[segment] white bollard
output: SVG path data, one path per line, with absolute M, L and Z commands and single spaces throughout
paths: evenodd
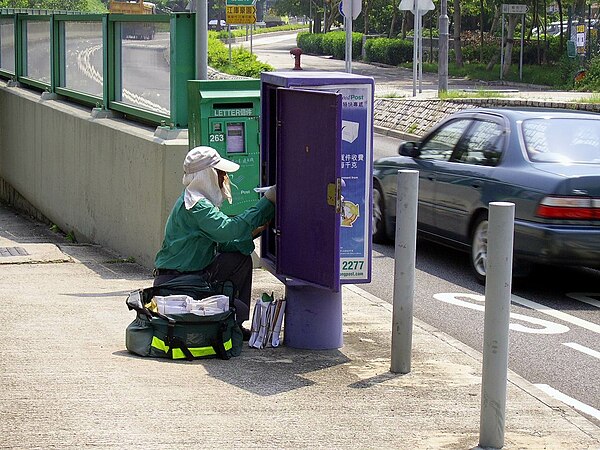
M 482 386 L 479 447 L 501 449 L 504 444 L 505 415 L 508 365 L 508 339 L 510 314 L 514 226 L 514 204 L 506 202 L 491 202 L 489 210 L 488 238 L 485 297 Z
M 395 264 L 392 327 L 391 360 L 390 372 L 406 374 L 410 372 L 411 366 L 414 286 L 416 251 L 417 201 L 418 197 L 418 170 L 399 170 L 397 182 L 396 219 L 395 250 Z

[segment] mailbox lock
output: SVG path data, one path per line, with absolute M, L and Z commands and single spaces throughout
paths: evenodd
M 337 214 L 341 214 L 342 210 L 342 206 L 341 191 L 342 182 L 341 178 L 337 178 L 335 183 L 329 183 L 327 186 L 327 205 L 334 206 Z

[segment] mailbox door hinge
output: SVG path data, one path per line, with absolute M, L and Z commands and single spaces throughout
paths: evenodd
M 337 214 L 341 214 L 342 209 L 341 186 L 341 178 L 337 178 L 335 183 L 329 183 L 327 186 L 327 202 L 329 206 L 334 206 Z

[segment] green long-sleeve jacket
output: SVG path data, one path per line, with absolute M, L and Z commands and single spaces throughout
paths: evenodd
M 176 202 L 168 218 L 165 229 L 165 235 L 162 246 L 155 258 L 155 268 L 178 270 L 184 272 L 202 270 L 212 262 L 217 252 L 224 252 L 237 251 L 249 255 L 254 249 L 252 231 L 273 218 L 274 214 L 274 205 L 263 196 L 255 206 L 249 208 L 237 216 L 230 217 L 223 213 L 206 199 L 201 199 L 189 211 L 185 207 L 183 192 Z

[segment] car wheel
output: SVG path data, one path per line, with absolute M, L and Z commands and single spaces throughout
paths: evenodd
M 479 216 L 474 225 L 471 240 L 471 266 L 477 279 L 480 283 L 484 283 L 485 281 L 487 270 L 488 234 L 488 217 L 486 213 Z
M 372 241 L 379 244 L 385 243 L 387 239 L 385 227 L 384 204 L 384 199 L 380 188 L 378 186 L 373 189 L 372 228 Z

